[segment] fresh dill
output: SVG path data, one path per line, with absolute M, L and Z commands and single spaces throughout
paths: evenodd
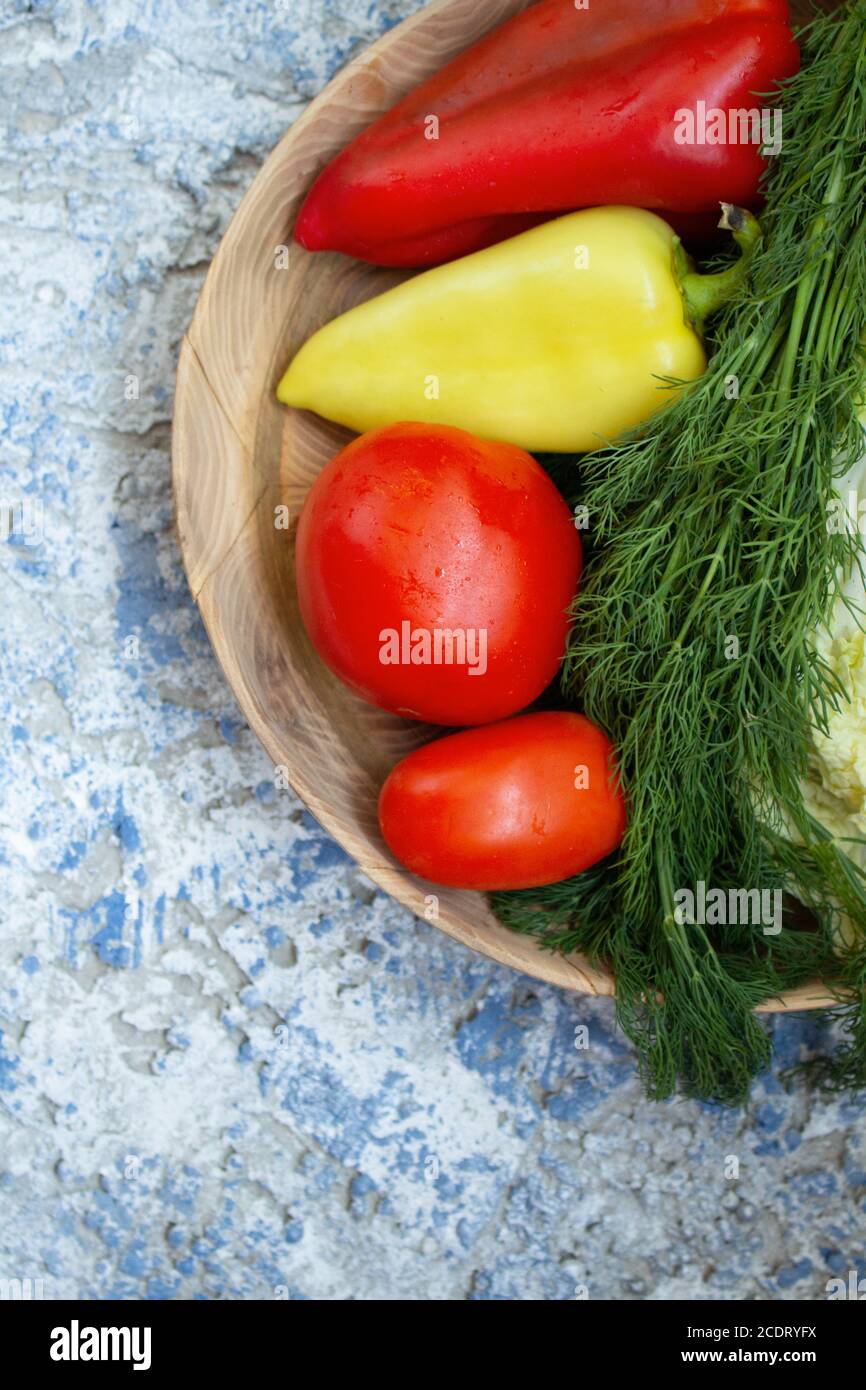
M 804 66 L 781 90 L 785 139 L 764 184 L 763 239 L 751 258 L 751 274 L 710 328 L 711 361 L 705 374 L 636 435 L 579 459 L 580 502 L 589 509 L 591 546 L 562 677 L 562 692 L 608 732 L 614 742 L 630 814 L 619 853 L 589 872 L 549 888 L 495 895 L 494 908 L 503 921 L 555 950 L 583 952 L 614 970 L 619 1022 L 637 1047 L 643 1080 L 652 1097 L 676 1090 L 723 1103 L 740 1103 L 770 1055 L 770 1040 L 754 1006 L 818 977 L 839 993 L 844 1039 L 842 1051 L 815 1064 L 817 1079 L 828 1087 L 866 1086 L 866 876 L 806 812 L 801 785 L 808 772 L 811 728 L 823 729 L 845 692 L 812 643 L 815 629 L 828 623 L 843 575 L 860 562 L 859 536 L 826 525 L 835 480 L 862 450 L 862 432 L 853 403 L 866 371 L 861 344 L 866 326 L 866 0 L 852 0 L 838 14 L 818 17 L 800 36 Z M 723 890 L 756 887 L 784 892 L 786 909 L 774 935 L 750 924 L 711 925 L 684 919 L 674 895 L 702 881 Z M 858 930 L 842 939 L 842 916 Z

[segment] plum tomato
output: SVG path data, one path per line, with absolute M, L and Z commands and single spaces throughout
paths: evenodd
M 612 746 L 604 732 L 583 715 L 569 712 L 539 712 L 448 735 L 415 750 L 394 767 L 384 784 L 379 801 L 379 818 L 384 839 L 398 861 L 419 876 L 441 885 L 488 891 L 537 887 L 578 874 L 612 852 L 621 843 L 626 823 L 625 806 L 614 763 Z

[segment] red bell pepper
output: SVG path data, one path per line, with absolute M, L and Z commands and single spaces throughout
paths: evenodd
M 590 0 L 584 9 L 571 0 L 540 0 L 464 52 L 354 139 L 319 175 L 303 205 L 295 228 L 296 239 L 309 250 L 336 250 L 382 265 L 425 265 L 452 259 L 514 234 L 551 215 L 586 206 L 620 203 L 689 216 L 715 210 L 722 199 L 744 207 L 756 204 L 763 160 L 756 143 L 681 143 L 677 136 L 678 111 L 728 111 L 779 105 L 769 96 L 777 82 L 797 71 L 799 55 L 789 29 L 787 0 Z

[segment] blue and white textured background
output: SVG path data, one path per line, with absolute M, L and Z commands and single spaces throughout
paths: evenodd
M 592 1298 L 823 1298 L 829 1276 L 864 1267 L 865 1103 L 825 1102 L 766 1078 L 747 1113 L 725 1113 L 685 1101 L 654 1107 L 643 1100 L 607 1003 L 569 999 L 470 955 L 377 893 L 293 798 L 273 790 L 273 770 L 237 714 L 187 592 L 172 528 L 168 437 L 176 350 L 217 241 L 271 145 L 341 64 L 415 6 L 405 0 L 0 0 L 0 88 L 8 128 L 0 168 L 0 500 L 19 509 L 13 533 L 1 544 L 3 741 L 0 756 L 0 1279 L 43 1279 L 49 1295 L 85 1298 L 570 1299 L 584 1285 Z M 814 1024 L 788 1019 L 775 1028 L 783 1061 L 813 1040 Z M 575 1023 L 589 1024 L 590 1050 L 574 1051 Z M 739 1158 L 740 1180 L 725 1178 L 729 1155 Z

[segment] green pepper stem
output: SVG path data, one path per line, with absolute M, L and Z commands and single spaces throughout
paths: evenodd
M 696 271 L 679 238 L 674 241 L 674 268 L 683 296 L 687 320 L 699 335 L 703 338 L 707 320 L 721 307 L 730 300 L 748 276 L 753 257 L 762 236 L 761 228 L 756 218 L 748 211 L 722 202 L 722 214 L 719 224 L 720 228 L 731 232 L 741 252 L 740 257 L 723 271 L 704 274 Z

